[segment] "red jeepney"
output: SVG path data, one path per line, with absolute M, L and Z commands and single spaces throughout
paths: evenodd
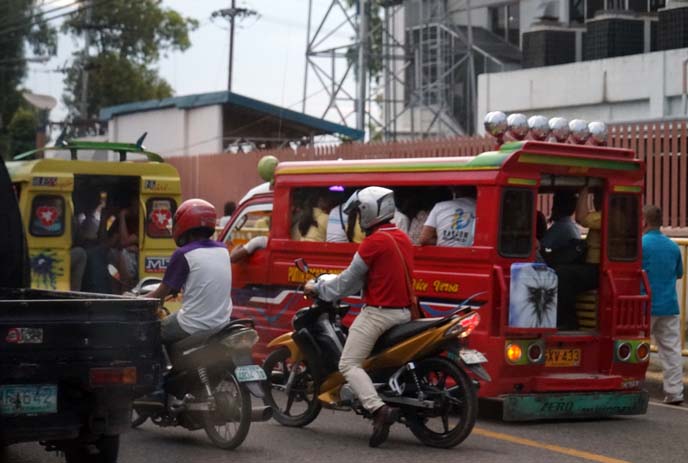
M 348 266 L 358 244 L 296 241 L 292 239 L 292 213 L 302 199 L 332 189 L 345 189 L 347 194 L 357 188 L 375 185 L 394 189 L 397 201 L 404 197 L 434 201 L 451 198 L 448 186 L 470 186 L 476 194 L 476 220 L 473 246 L 461 247 L 415 246 L 414 286 L 426 316 L 443 316 L 465 300 L 479 310 L 482 322 L 470 338 L 470 346 L 486 354 L 492 382 L 481 385 L 480 397 L 501 402 L 505 420 L 604 416 L 646 413 L 648 394 L 641 389 L 649 358 L 650 308 L 646 277 L 641 268 L 641 199 L 645 166 L 630 150 L 534 141 L 504 143 L 498 150 L 471 157 L 417 158 L 279 163 L 273 185 L 258 186 L 243 201 L 220 237 L 231 247 L 259 234 L 270 234 L 267 248 L 255 252 L 247 262 L 233 265 L 234 317 L 254 318 L 261 337 L 258 355 L 265 355 L 268 341 L 290 329 L 293 313 L 308 304 L 299 289 L 307 277 L 294 266 L 294 259 L 304 257 L 314 272 L 339 272 Z M 515 325 L 510 318 L 514 298 L 516 269 L 533 266 L 537 256 L 536 223 L 540 209 L 546 215 L 554 192 L 579 190 L 585 185 L 603 195 L 598 289 L 579 295 L 575 305 L 579 329 L 563 331 L 551 326 Z M 359 298 L 349 298 L 354 316 L 363 304 Z M 265 216 L 271 217 L 269 231 L 265 226 Z

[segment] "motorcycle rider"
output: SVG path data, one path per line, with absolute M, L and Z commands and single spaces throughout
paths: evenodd
M 167 317 L 161 322 L 161 335 L 163 344 L 170 345 L 197 332 L 216 328 L 229 323 L 232 306 L 230 294 L 231 288 L 231 269 L 229 253 L 225 245 L 210 238 L 214 232 L 216 220 L 216 211 L 213 205 L 203 199 L 189 199 L 180 205 L 173 218 L 173 237 L 178 247 L 172 255 L 162 281 L 158 288 L 146 296 L 153 298 L 163 298 L 184 288 L 184 295 L 181 309 Z
M 370 378 L 362 367 L 362 363 L 370 354 L 378 338 L 393 326 L 408 322 L 411 318 L 411 296 L 407 276 L 412 274 L 413 264 L 413 248 L 408 236 L 391 223 L 396 210 L 393 191 L 385 188 L 372 186 L 354 193 L 345 206 L 344 213 L 351 214 L 356 208 L 360 216 L 360 224 L 367 236 L 360 245 L 349 266 L 337 277 L 329 281 L 309 281 L 305 287 L 305 294 L 316 294 L 321 300 L 332 301 L 356 293 L 363 288 L 366 304 L 351 326 L 340 360 L 339 369 L 356 394 L 363 406 L 373 417 L 373 431 L 369 443 L 370 447 L 377 447 L 387 439 L 390 426 L 399 418 L 399 410 L 386 405 L 379 396 Z

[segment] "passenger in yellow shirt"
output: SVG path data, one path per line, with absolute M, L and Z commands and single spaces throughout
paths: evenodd
M 601 233 L 602 217 L 601 215 L 602 203 L 602 196 L 601 192 L 595 192 L 593 196 L 594 211 L 590 211 L 588 202 L 589 194 L 588 186 L 580 191 L 576 209 L 576 221 L 582 226 L 588 228 L 586 242 L 587 246 L 586 263 L 593 264 L 600 264 Z
M 327 235 L 327 227 L 330 210 L 335 206 L 335 200 L 325 192 L 312 199 L 310 199 L 306 202 L 313 205 L 310 207 L 305 207 L 300 213 L 300 217 L 296 221 L 297 225 L 296 229 L 292 228 L 292 239 L 300 236 L 300 241 L 325 242 Z

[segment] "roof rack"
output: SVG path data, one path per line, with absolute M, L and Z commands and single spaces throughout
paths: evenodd
M 107 150 L 119 153 L 119 162 L 127 161 L 127 153 L 141 154 L 146 157 L 150 162 L 165 162 L 161 156 L 155 153 L 146 150 L 142 144 L 148 132 L 144 132 L 135 143 L 98 142 L 92 141 L 70 141 L 65 139 L 65 131 L 63 131 L 56 141 L 54 146 L 39 148 L 18 155 L 13 158 L 15 160 L 35 159 L 35 155 L 40 152 L 69 150 L 71 160 L 78 160 L 77 152 L 80 150 Z

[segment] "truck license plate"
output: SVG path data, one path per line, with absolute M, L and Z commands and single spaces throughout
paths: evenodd
M 0 414 L 5 415 L 21 415 L 42 414 L 57 413 L 57 385 L 5 385 L 0 387 Z
M 545 363 L 546 367 L 562 367 L 579 366 L 581 358 L 581 349 L 557 349 L 554 348 L 545 350 Z
M 248 365 L 244 366 L 240 366 L 235 369 L 235 376 L 239 382 L 262 381 L 267 379 L 265 372 L 260 366 L 254 365 Z

